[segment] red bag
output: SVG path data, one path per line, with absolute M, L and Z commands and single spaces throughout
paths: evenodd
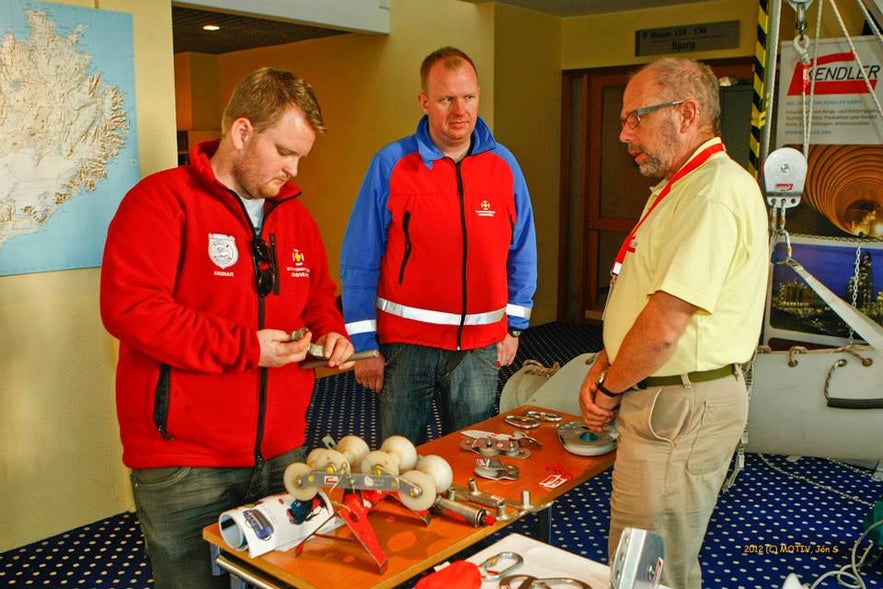
M 480 589 L 482 582 L 481 574 L 478 567 L 474 563 L 467 561 L 455 561 L 447 566 L 423 577 L 414 587 L 414 589 Z

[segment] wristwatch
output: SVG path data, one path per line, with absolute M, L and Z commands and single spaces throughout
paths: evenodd
M 518 338 L 522 334 L 523 330 L 509 327 L 507 332 L 511 337 Z
M 621 396 L 626 391 L 618 392 L 614 392 L 605 387 L 603 383 L 605 379 L 607 373 L 605 371 L 596 382 L 596 387 L 598 391 L 609 397 L 614 398 Z

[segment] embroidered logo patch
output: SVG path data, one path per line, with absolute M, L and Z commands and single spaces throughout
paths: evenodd
M 485 217 L 493 217 L 496 212 L 491 207 L 491 203 L 487 199 L 483 199 L 479 204 L 479 208 L 475 211 L 478 216 Z
M 208 253 L 210 258 L 213 263 L 222 269 L 228 268 L 234 265 L 239 259 L 239 255 L 234 236 L 217 233 L 209 233 Z
M 291 264 L 286 265 L 285 269 L 291 278 L 309 278 L 310 276 L 311 270 L 307 263 L 305 252 L 297 248 L 292 248 L 290 256 Z

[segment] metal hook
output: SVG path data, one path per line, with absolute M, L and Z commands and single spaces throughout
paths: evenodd
M 789 262 L 792 258 L 793 249 L 790 240 L 790 236 L 784 228 L 780 226 L 775 232 L 772 238 L 771 245 L 771 263 L 775 265 L 785 264 Z M 785 249 L 785 257 L 780 257 L 778 251 L 779 251 L 777 246 L 780 241 L 776 238 L 779 236 L 783 236 Z M 782 214 L 784 217 L 784 208 Z

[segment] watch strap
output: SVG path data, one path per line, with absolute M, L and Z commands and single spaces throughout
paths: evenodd
M 599 379 L 596 383 L 596 387 L 598 391 L 609 397 L 614 398 L 624 395 L 625 391 L 619 392 L 614 392 L 603 385 L 603 379 Z

